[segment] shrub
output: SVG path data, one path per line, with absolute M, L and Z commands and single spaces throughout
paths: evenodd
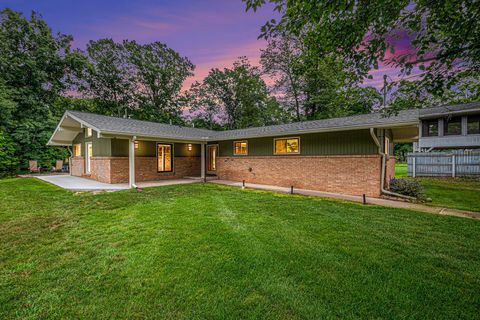
M 418 182 L 413 180 L 403 179 L 398 179 L 394 178 L 390 180 L 390 191 L 404 195 L 416 198 L 420 200 L 425 200 L 425 195 L 423 186 Z

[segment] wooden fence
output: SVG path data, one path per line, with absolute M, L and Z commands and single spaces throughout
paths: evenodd
M 452 177 L 461 176 L 480 176 L 480 151 L 457 151 L 453 152 L 435 152 L 409 153 L 407 156 L 407 175 L 411 177 L 428 176 L 448 176 Z

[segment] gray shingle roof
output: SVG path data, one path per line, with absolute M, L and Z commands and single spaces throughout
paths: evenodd
M 216 131 L 151 122 L 120 118 L 76 111 L 68 111 L 68 114 L 83 121 L 103 133 L 118 133 L 128 135 L 169 138 L 175 139 L 198 140 L 224 140 L 255 137 L 294 134 L 305 132 L 313 132 L 334 130 L 349 129 L 371 126 L 376 126 L 393 125 L 405 123 L 414 123 L 418 121 L 418 110 L 405 110 L 394 116 L 386 117 L 379 113 L 368 114 L 339 118 L 321 120 L 298 122 L 287 124 L 222 131 Z
M 95 114 L 76 111 L 67 111 L 68 114 L 83 121 L 103 133 L 119 133 L 128 135 L 132 135 L 154 137 L 161 137 L 165 138 L 193 140 L 204 139 L 211 135 L 212 131 L 204 129 L 192 128 L 146 121 L 113 117 Z
M 413 109 L 400 111 L 397 115 L 387 117 L 380 113 L 375 113 L 338 118 L 298 122 L 287 124 L 222 131 L 216 131 L 151 122 L 113 117 L 75 111 L 67 111 L 68 114 L 84 122 L 103 133 L 114 133 L 118 134 L 186 140 L 212 141 L 238 139 L 268 136 L 274 136 L 314 132 L 349 130 L 358 128 L 379 127 L 414 124 L 418 122 L 420 118 L 441 114 L 448 114 L 454 112 L 468 111 L 480 109 L 480 102 L 474 102 L 465 104 L 435 107 L 423 109 Z
M 467 103 L 463 104 L 449 105 L 420 109 L 419 112 L 420 118 L 422 118 L 439 115 L 447 115 L 453 113 L 458 113 L 472 111 L 478 109 L 480 112 L 480 100 L 475 102 Z
M 309 121 L 298 122 L 287 124 L 250 128 L 217 132 L 211 139 L 224 140 L 266 136 L 270 136 L 292 134 L 296 134 L 306 132 L 337 131 L 343 129 L 349 129 L 369 127 L 378 127 L 390 125 L 395 125 L 418 122 L 418 109 L 400 111 L 397 115 L 387 117 L 380 113 L 376 113 L 329 119 Z

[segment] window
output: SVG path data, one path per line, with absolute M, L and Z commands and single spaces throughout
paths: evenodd
M 432 136 L 438 136 L 438 120 L 436 119 L 432 119 L 434 120 L 426 120 L 422 122 L 422 135 L 427 137 Z
M 86 128 L 85 131 L 85 136 L 87 137 L 91 137 L 92 135 L 92 129 L 90 128 Z
M 474 115 L 472 116 L 468 116 L 467 127 L 467 133 L 470 134 L 480 134 L 480 115 Z
M 173 168 L 173 159 L 172 155 L 173 145 L 171 144 L 157 144 L 157 168 L 158 172 L 171 172 Z
M 73 157 L 77 157 L 81 156 L 81 144 L 74 144 L 73 147 Z
M 456 118 L 445 119 L 444 122 L 444 135 L 461 135 L 462 133 L 462 124 L 461 117 L 454 117 Z
M 248 153 L 248 142 L 246 141 L 235 141 L 234 144 L 234 155 L 247 155 Z
M 281 138 L 277 139 L 274 139 L 274 154 L 299 154 L 300 152 L 300 138 Z

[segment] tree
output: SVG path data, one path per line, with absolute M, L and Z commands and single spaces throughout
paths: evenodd
M 193 75 L 194 66 L 187 57 L 182 57 L 175 51 L 162 43 L 158 42 L 142 45 L 137 44 L 135 41 L 124 41 L 123 45 L 128 54 L 128 60 L 131 66 L 134 81 L 137 85 L 135 96 L 139 105 L 134 111 L 136 118 L 145 120 L 166 122 L 171 121 L 175 123 L 182 123 L 180 105 L 178 98 L 182 85 L 186 78 Z
M 280 93 L 282 102 L 288 111 L 293 112 L 297 121 L 301 121 L 304 117 L 304 113 L 303 106 L 305 98 L 303 94 L 303 89 L 304 83 L 301 72 L 301 56 L 302 52 L 301 43 L 297 38 L 282 35 L 269 38 L 266 49 L 261 50 L 261 57 L 260 61 L 264 73 L 274 79 L 275 83 L 273 87 L 274 91 Z
M 25 168 L 29 159 L 38 159 L 50 166 L 55 159 L 61 159 L 65 157 L 65 150 L 45 146 L 56 125 L 57 121 L 54 102 L 57 96 L 68 88 L 68 77 L 76 63 L 78 56 L 69 49 L 73 37 L 62 34 L 54 34 L 43 19 L 34 11 L 28 20 L 20 13 L 9 9 L 0 10 L 0 95 L 4 99 L 0 103 L 0 122 L 6 136 L 13 144 L 15 150 L 14 155 Z
M 404 80 L 397 83 L 393 83 L 389 88 L 392 92 L 388 105 L 383 111 L 387 114 L 395 114 L 404 109 L 421 108 L 429 107 L 439 105 L 466 103 L 480 100 L 480 77 L 478 72 L 460 72 L 449 79 L 450 85 L 445 85 L 438 90 L 430 91 L 423 81 L 408 81 Z
M 7 133 L 0 129 L 0 177 L 5 174 L 14 172 L 18 166 L 17 159 L 15 155 L 15 148 L 13 142 L 7 134 Z
M 283 121 L 285 117 L 275 98 L 269 96 L 266 84 L 261 77 L 260 68 L 252 66 L 247 58 L 243 57 L 233 63 L 233 68 L 225 68 L 224 70 L 212 69 L 202 83 L 195 83 L 189 93 L 192 102 L 191 105 L 194 111 L 199 111 L 206 115 L 203 117 L 213 124 L 215 116 L 229 129 L 234 129 L 275 124 Z
M 326 54 L 320 57 L 311 54 L 303 45 L 303 39 L 282 33 L 278 33 L 269 38 L 267 48 L 262 51 L 261 62 L 265 73 L 275 79 L 274 91 L 279 95 L 279 100 L 290 113 L 293 109 L 297 121 L 305 119 L 319 119 L 337 117 L 371 112 L 374 107 L 380 106 L 381 97 L 375 88 L 356 87 L 355 77 L 345 67 L 339 55 L 335 54 Z
M 304 44 L 315 56 L 322 56 L 328 53 L 337 53 L 341 55 L 346 65 L 356 72 L 358 79 L 364 78 L 372 67 L 377 68 L 380 61 L 386 61 L 402 68 L 404 73 L 409 73 L 415 67 L 425 71 L 422 78 L 431 90 L 439 90 L 451 76 L 460 70 L 469 71 L 480 71 L 480 6 L 477 1 L 454 1 L 444 0 L 440 1 L 404 0 L 382 1 L 336 1 L 302 0 L 295 1 L 279 0 L 268 0 L 281 15 L 281 19 L 268 21 L 262 28 L 262 36 L 268 37 L 281 31 L 288 31 L 294 35 L 305 34 Z M 411 52 L 395 55 L 395 41 L 403 31 L 411 38 Z M 254 10 L 265 4 L 267 0 L 244 0 L 247 10 Z M 394 54 L 392 59 L 385 59 L 388 51 Z
M 84 67 L 77 76 L 77 82 L 79 90 L 86 97 L 96 100 L 99 106 L 99 112 L 103 114 L 121 116 L 129 109 L 133 109 L 133 92 L 137 89 L 137 84 L 135 83 L 129 63 L 128 53 L 125 49 L 122 44 L 115 43 L 112 39 L 102 39 L 95 41 L 90 41 L 87 45 L 86 52 L 83 52 L 85 59 Z

